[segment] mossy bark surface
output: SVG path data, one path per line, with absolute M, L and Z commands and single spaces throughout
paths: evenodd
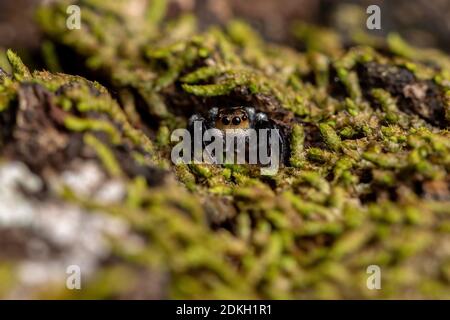
M 333 31 L 298 23 L 293 30 L 305 51 L 267 42 L 243 21 L 233 21 L 227 25 L 200 30 L 191 14 L 165 21 L 165 1 L 107 1 L 79 0 L 82 11 L 82 30 L 66 30 L 66 2 L 40 8 L 37 18 L 45 34 L 49 71 L 30 71 L 12 51 L 6 52 L 11 72 L 0 72 L 0 123 L 2 210 L 12 214 L 0 214 L 0 243 L 6 247 L 0 254 L 1 297 L 88 298 L 242 298 L 287 299 L 450 298 L 450 57 L 437 51 L 413 48 L 394 34 L 383 40 L 360 35 L 348 45 Z M 205 113 L 213 106 L 251 106 L 269 115 L 288 138 L 290 157 L 275 176 L 261 176 L 259 168 L 247 165 L 175 165 L 170 160 L 172 130 L 186 127 L 188 118 L 195 113 Z M 65 268 L 73 263 L 86 272 L 82 290 L 67 290 Z M 369 290 L 366 284 L 369 265 L 379 265 L 382 276 L 382 290 Z M 34 282 L 26 278 L 26 271 L 47 270 Z M 25 249 L 33 241 L 40 243 L 41 257 Z M 56 226 L 68 228 L 63 235 Z

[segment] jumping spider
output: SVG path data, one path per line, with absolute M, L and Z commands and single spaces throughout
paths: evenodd
M 248 146 L 251 148 L 259 148 L 265 144 L 266 148 L 270 151 L 271 141 L 270 135 L 275 131 L 269 129 L 276 129 L 279 145 L 279 163 L 285 163 L 287 149 L 286 142 L 286 137 L 280 127 L 263 112 L 258 112 L 252 107 L 238 106 L 240 107 L 214 107 L 210 109 L 206 116 L 206 118 L 199 114 L 195 114 L 191 116 L 188 122 L 188 129 L 193 135 L 194 129 L 194 122 L 202 122 L 202 131 L 204 132 L 209 129 L 219 129 L 225 137 L 228 132 L 233 132 L 234 136 L 236 136 L 236 131 L 245 136 L 245 132 L 250 129 L 256 130 L 257 136 L 257 144 Z M 258 134 L 260 129 L 268 129 L 266 139 L 262 139 Z

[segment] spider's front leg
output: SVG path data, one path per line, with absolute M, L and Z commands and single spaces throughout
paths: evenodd
M 205 146 L 203 139 L 204 132 L 209 129 L 208 126 L 208 122 L 205 118 L 198 114 L 194 114 L 189 118 L 188 123 L 188 130 L 190 134 L 191 138 L 191 155 L 193 160 L 201 161 L 202 157 L 202 153 Z
M 192 141 L 203 141 L 203 134 L 209 129 L 214 128 L 215 120 L 217 116 L 218 112 L 218 108 L 214 107 L 209 110 L 207 120 L 199 114 L 195 114 L 190 117 L 188 121 L 188 129 L 191 134 Z M 204 148 L 204 143 L 202 145 Z

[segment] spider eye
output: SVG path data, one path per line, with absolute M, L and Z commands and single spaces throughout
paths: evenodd
M 224 125 L 228 125 L 230 124 L 230 120 L 229 117 L 225 116 L 221 119 L 221 120 Z
M 239 117 L 234 117 L 232 121 L 234 125 L 239 125 L 241 122 L 241 118 Z
M 246 121 L 248 119 L 247 115 L 244 115 L 240 118 L 244 121 Z

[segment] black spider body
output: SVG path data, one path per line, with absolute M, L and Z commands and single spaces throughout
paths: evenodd
M 198 121 L 202 122 L 202 128 L 203 132 L 209 129 L 219 129 L 224 135 L 231 134 L 238 139 L 241 136 L 246 139 L 248 138 L 246 134 L 247 130 L 252 129 L 259 133 L 260 129 L 267 129 L 267 139 L 262 139 L 258 134 L 258 140 L 256 145 L 250 144 L 249 148 L 259 148 L 264 145 L 270 150 L 270 135 L 275 131 L 271 131 L 271 129 L 276 129 L 279 145 L 280 163 L 284 163 L 287 149 L 283 132 L 265 113 L 256 111 L 253 107 L 215 107 L 209 110 L 206 117 L 199 114 L 195 114 L 189 119 L 188 126 L 188 130 L 193 134 L 194 126 L 194 122 Z

